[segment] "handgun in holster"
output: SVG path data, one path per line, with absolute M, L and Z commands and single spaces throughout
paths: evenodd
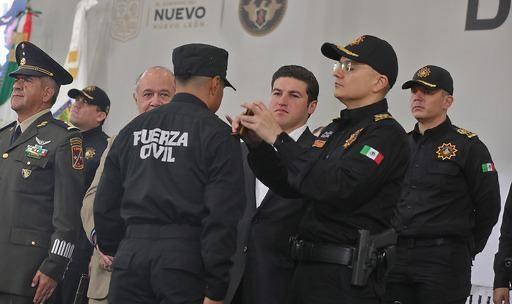
M 380 276 L 386 271 L 392 263 L 395 255 L 395 245 L 397 241 L 397 234 L 394 229 L 389 229 L 381 233 L 372 236 L 368 230 L 358 230 L 359 235 L 356 249 L 353 258 L 351 284 L 355 286 L 365 286 L 372 272 L 377 271 Z
M 87 303 L 87 293 L 89 282 L 89 276 L 86 274 L 82 274 L 80 278 L 79 284 L 77 289 L 73 303 L 74 304 L 78 304 Z

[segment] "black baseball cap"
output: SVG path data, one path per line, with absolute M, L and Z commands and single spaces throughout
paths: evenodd
M 212 77 L 219 76 L 224 80 L 225 86 L 230 87 L 236 90 L 227 79 L 226 75 L 228 60 L 228 53 L 226 50 L 211 45 L 196 43 L 179 46 L 173 50 L 172 59 L 174 67 L 174 74 L 177 76 L 203 76 Z
M 72 75 L 47 54 L 35 45 L 27 41 L 23 41 L 17 45 L 15 53 L 18 68 L 9 74 L 10 77 L 15 77 L 18 75 L 35 76 L 39 77 L 46 76 L 50 77 L 55 80 L 58 85 L 70 84 L 73 80 Z
M 68 90 L 68 97 L 75 99 L 79 96 L 83 96 L 87 104 L 94 105 L 98 106 L 102 111 L 108 114 L 110 107 L 110 101 L 108 95 L 100 88 L 96 86 L 88 86 L 82 90 L 74 89 Z
M 402 89 L 408 89 L 414 86 L 419 85 L 431 89 L 443 89 L 451 95 L 453 95 L 453 79 L 448 71 L 440 67 L 432 65 L 428 65 L 421 68 L 414 73 L 413 79 L 406 82 L 402 85 Z
M 322 45 L 321 50 L 323 55 L 333 60 L 339 61 L 341 57 L 345 57 L 355 61 L 369 65 L 376 71 L 381 74 L 387 76 L 390 88 L 392 87 L 396 81 L 398 70 L 398 63 L 397 56 L 392 46 L 386 41 L 377 37 L 369 35 L 364 35 L 357 38 L 344 47 L 338 44 L 328 43 L 327 42 Z

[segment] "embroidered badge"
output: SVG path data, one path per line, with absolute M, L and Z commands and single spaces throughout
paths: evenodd
M 355 46 L 361 44 L 363 41 L 364 43 L 365 36 L 362 36 L 358 37 L 352 41 L 349 45 L 351 46 Z
M 363 130 L 363 128 L 360 128 L 350 135 L 348 139 L 345 142 L 343 146 L 344 149 L 346 149 L 351 146 L 353 142 L 357 139 L 359 135 Z
M 377 122 L 381 120 L 387 119 L 391 119 L 393 118 L 392 115 L 391 115 L 387 113 L 381 113 L 383 114 L 378 114 L 374 115 L 374 121 Z
M 371 146 L 366 145 L 360 150 L 360 154 L 364 155 L 369 158 L 373 160 L 379 166 L 385 156 L 377 150 L 371 147 Z
M 43 146 L 47 144 L 51 143 L 51 140 L 45 141 L 46 140 L 42 140 L 37 137 L 36 136 L 36 141 L 39 145 Z
M 71 148 L 72 162 L 72 167 L 77 170 L 81 170 L 84 168 L 84 164 L 82 146 L 82 141 L 79 137 L 75 137 L 70 139 Z
M 26 179 L 27 178 L 31 175 L 32 170 L 24 168 L 22 168 L 22 177 Z
M 429 68 L 428 67 L 424 67 L 419 70 L 418 71 L 416 75 L 418 76 L 416 77 L 424 78 L 430 75 L 431 72 Z
M 455 145 L 451 143 L 443 143 L 442 145 L 438 147 L 436 153 L 438 158 L 442 160 L 450 159 L 455 156 L 458 151 L 456 148 L 456 145 Z
M 48 150 L 43 148 L 41 145 L 27 145 L 27 147 L 25 150 L 25 155 L 30 158 L 39 159 L 43 158 L 41 157 L 46 157 L 47 155 Z
M 324 144 L 325 146 L 326 141 L 318 139 L 316 140 L 315 140 L 312 146 L 318 148 L 323 148 Z
M 494 172 L 496 171 L 496 167 L 495 167 L 494 163 L 485 163 L 481 165 L 482 169 L 482 172 L 485 173 L 490 172 Z
M 469 138 L 471 138 L 477 136 L 476 134 L 467 130 L 462 128 L 458 128 L 457 131 L 459 134 L 467 136 Z
M 87 147 L 86 150 L 85 154 L 85 158 L 88 160 L 92 159 L 96 154 L 96 150 L 92 147 Z
M 333 133 L 333 131 L 327 131 L 323 132 L 320 136 L 320 138 L 326 139 L 330 137 Z
M 25 58 L 21 58 L 20 62 L 20 66 L 22 66 L 26 64 L 26 59 Z
M 35 127 L 39 128 L 44 127 L 49 123 L 46 121 L 44 121 L 40 123 Z

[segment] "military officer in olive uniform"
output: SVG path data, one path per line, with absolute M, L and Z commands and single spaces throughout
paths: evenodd
M 62 278 L 74 249 L 77 232 L 80 223 L 79 210 L 84 191 L 84 167 L 82 137 L 79 131 L 52 117 L 50 110 L 56 99 L 61 85 L 72 83 L 72 76 L 50 57 L 36 46 L 28 42 L 21 42 L 16 49 L 16 58 L 19 68 L 8 75 L 15 78 L 11 100 L 11 107 L 17 114 L 18 120 L 0 129 L 0 192 L 2 196 L 0 203 L 0 251 L 2 255 L 0 262 L 0 303 L 48 303 L 57 284 Z
M 85 189 L 88 189 L 94 179 L 95 173 L 99 165 L 101 156 L 106 148 L 108 135 L 101 129 L 109 112 L 110 106 L 110 101 L 108 95 L 100 88 L 91 84 L 82 90 L 74 88 L 68 91 L 68 97 L 75 99 L 70 112 L 70 122 L 75 126 L 79 128 L 83 136 L 83 140 L 85 163 Z M 80 228 L 80 234 L 69 266 L 64 279 L 57 289 L 56 296 L 56 303 L 68 304 L 73 302 L 79 285 L 80 279 L 82 275 L 87 275 L 89 262 L 93 251 L 93 246 L 89 241 L 83 228 Z M 83 296 L 82 303 L 87 303 L 87 284 L 82 292 Z

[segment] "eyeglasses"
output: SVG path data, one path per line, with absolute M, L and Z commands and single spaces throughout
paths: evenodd
M 352 70 L 352 61 L 348 60 L 344 61 L 338 61 L 334 63 L 333 68 L 333 72 L 335 72 L 340 69 L 345 73 L 350 73 Z

